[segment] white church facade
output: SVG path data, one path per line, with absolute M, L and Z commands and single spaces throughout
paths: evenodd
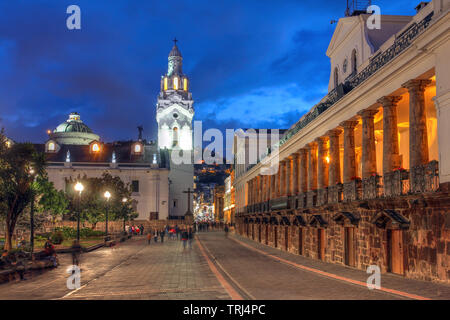
M 158 141 L 148 141 L 143 139 L 141 130 L 137 140 L 106 143 L 83 122 L 79 114 L 74 112 L 52 132 L 48 132 L 49 138 L 45 143 L 35 145 L 38 150 L 46 155 L 48 176 L 58 190 L 65 190 L 68 180 L 80 177 L 99 177 L 106 172 L 119 177 L 132 188 L 132 198 L 135 202 L 138 220 L 159 220 L 183 218 L 188 210 L 188 196 L 184 191 L 193 189 L 192 138 L 192 122 L 194 114 L 192 95 L 189 91 L 189 80 L 182 72 L 182 56 L 175 42 L 169 55 L 168 72 L 162 77 L 156 112 L 156 120 L 158 127 Z M 173 153 L 188 156 L 188 162 L 179 164 L 171 158 Z

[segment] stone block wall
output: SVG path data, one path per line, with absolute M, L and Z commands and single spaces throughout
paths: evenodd
M 323 261 L 336 264 L 345 265 L 345 227 L 353 228 L 353 267 L 364 270 L 371 265 L 376 265 L 380 267 L 382 274 L 390 271 L 389 233 L 391 229 L 399 229 L 390 223 L 386 228 L 379 228 L 372 221 L 377 214 L 384 209 L 393 209 L 409 221 L 409 226 L 401 231 L 401 240 L 404 276 L 408 278 L 449 283 L 450 279 L 450 198 L 449 194 L 437 193 L 419 196 L 409 196 L 393 199 L 381 199 L 355 203 L 339 204 L 331 208 L 318 208 L 314 214 L 320 214 L 329 225 L 321 229 L 325 231 L 324 254 Z M 275 231 L 276 229 L 277 248 L 286 251 L 285 240 L 285 229 L 288 228 L 288 246 L 287 251 L 294 254 L 299 254 L 299 236 L 301 227 L 303 239 L 302 256 L 314 259 L 319 259 L 318 234 L 318 228 L 309 225 L 300 227 L 291 224 L 290 226 L 269 224 L 268 245 L 275 247 Z M 337 212 L 348 211 L 360 217 L 359 223 L 355 226 L 348 223 L 344 225 L 336 223 L 333 219 Z M 248 238 L 258 242 L 258 228 L 261 228 L 261 243 L 266 244 L 266 224 L 253 223 L 254 239 L 252 238 L 251 227 Z M 298 212 L 294 215 L 302 215 L 305 221 L 310 221 L 313 212 L 309 213 Z M 242 220 L 237 219 L 237 224 L 243 224 Z M 285 215 L 293 220 L 293 215 Z M 240 232 L 244 236 L 248 235 L 244 232 Z

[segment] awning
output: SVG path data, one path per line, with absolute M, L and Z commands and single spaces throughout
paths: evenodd
M 294 225 L 299 226 L 306 226 L 306 222 L 303 218 L 302 216 L 297 215 L 294 220 L 293 223 Z
M 291 224 L 288 217 L 284 216 L 282 216 L 281 220 L 281 224 L 284 225 L 290 226 Z
M 328 222 L 321 216 L 323 215 L 313 215 L 310 220 L 309 225 L 313 227 L 320 227 L 325 228 L 328 226 Z
M 375 215 L 371 222 L 377 226 L 379 228 L 385 229 L 388 225 L 389 223 L 392 228 L 404 229 L 408 229 L 410 224 L 409 220 L 399 213 L 397 211 L 389 209 L 385 209 L 377 214 L 378 215 Z
M 358 225 L 360 218 L 359 214 L 355 214 L 350 212 L 338 212 L 333 218 L 334 221 L 338 224 L 339 224 L 343 225 L 345 221 L 347 221 L 351 224 L 354 225 Z

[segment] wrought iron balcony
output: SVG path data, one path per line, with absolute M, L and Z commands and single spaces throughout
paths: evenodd
M 319 206 L 320 206 L 324 205 L 328 203 L 328 188 L 324 188 L 326 189 L 319 189 L 317 192 L 317 201 L 316 205 Z
M 312 190 L 314 191 L 309 191 L 307 192 L 306 201 L 306 207 L 310 208 L 315 206 L 317 201 L 317 190 Z
M 404 169 L 400 169 L 402 170 L 398 170 L 384 174 L 383 181 L 384 197 L 391 197 L 403 195 L 408 194 L 410 189 L 409 184 L 409 171 Z
M 367 199 L 371 199 L 380 198 L 383 194 L 383 188 L 381 182 L 381 176 L 377 175 L 374 175 L 369 178 L 363 179 L 362 182 L 362 199 L 367 200 Z
M 328 187 L 328 203 L 335 203 L 342 202 L 343 200 L 343 184 L 341 183 L 339 183 L 334 186 L 332 186 Z
M 432 192 L 436 191 L 439 187 L 439 166 L 438 161 L 434 160 L 425 165 L 421 165 L 416 167 L 411 168 L 410 175 L 411 193 L 417 193 Z
M 343 201 L 347 202 L 349 201 L 353 201 L 360 200 L 362 197 L 362 180 L 357 178 L 349 182 L 344 183 L 343 186 Z

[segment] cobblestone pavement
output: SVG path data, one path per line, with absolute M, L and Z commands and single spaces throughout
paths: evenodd
M 219 231 L 199 233 L 192 249 L 183 250 L 181 242 L 166 239 L 165 243 L 147 245 L 143 238 L 135 238 L 112 248 L 104 248 L 82 255 L 81 289 L 71 291 L 66 286 L 67 275 L 66 270 L 71 261 L 69 255 L 60 255 L 61 266 L 37 276 L 29 277 L 24 281 L 0 285 L 0 299 L 193 299 L 279 299 L 283 300 L 294 299 L 407 299 L 417 297 L 436 299 L 450 299 L 450 286 L 411 280 L 388 274 L 382 274 L 381 285 L 386 291 L 370 290 L 364 285 L 368 276 L 364 271 L 326 263 L 281 251 L 236 235 L 225 238 L 224 233 Z
M 323 262 L 282 251 L 234 234 L 225 239 L 223 232 L 211 232 L 209 233 L 199 233 L 199 238 L 217 264 L 226 272 L 230 281 L 247 298 L 268 299 L 391 299 L 429 298 L 434 299 L 450 299 L 450 286 L 446 285 L 408 279 L 392 274 L 381 274 L 381 287 L 387 291 L 369 290 L 365 285 L 369 275 L 365 271 Z
M 67 290 L 66 282 L 68 275 L 65 271 L 71 262 L 70 255 L 59 255 L 61 266 L 38 276 L 19 282 L 8 283 L 0 286 L 0 299 L 194 299 L 230 299 L 228 295 L 209 268 L 206 261 L 202 256 L 197 246 L 184 250 L 180 241 L 165 239 L 164 244 L 159 243 L 147 245 L 146 241 L 142 238 L 128 241 L 112 248 L 104 248 L 82 255 L 81 262 L 81 288 L 77 290 Z

